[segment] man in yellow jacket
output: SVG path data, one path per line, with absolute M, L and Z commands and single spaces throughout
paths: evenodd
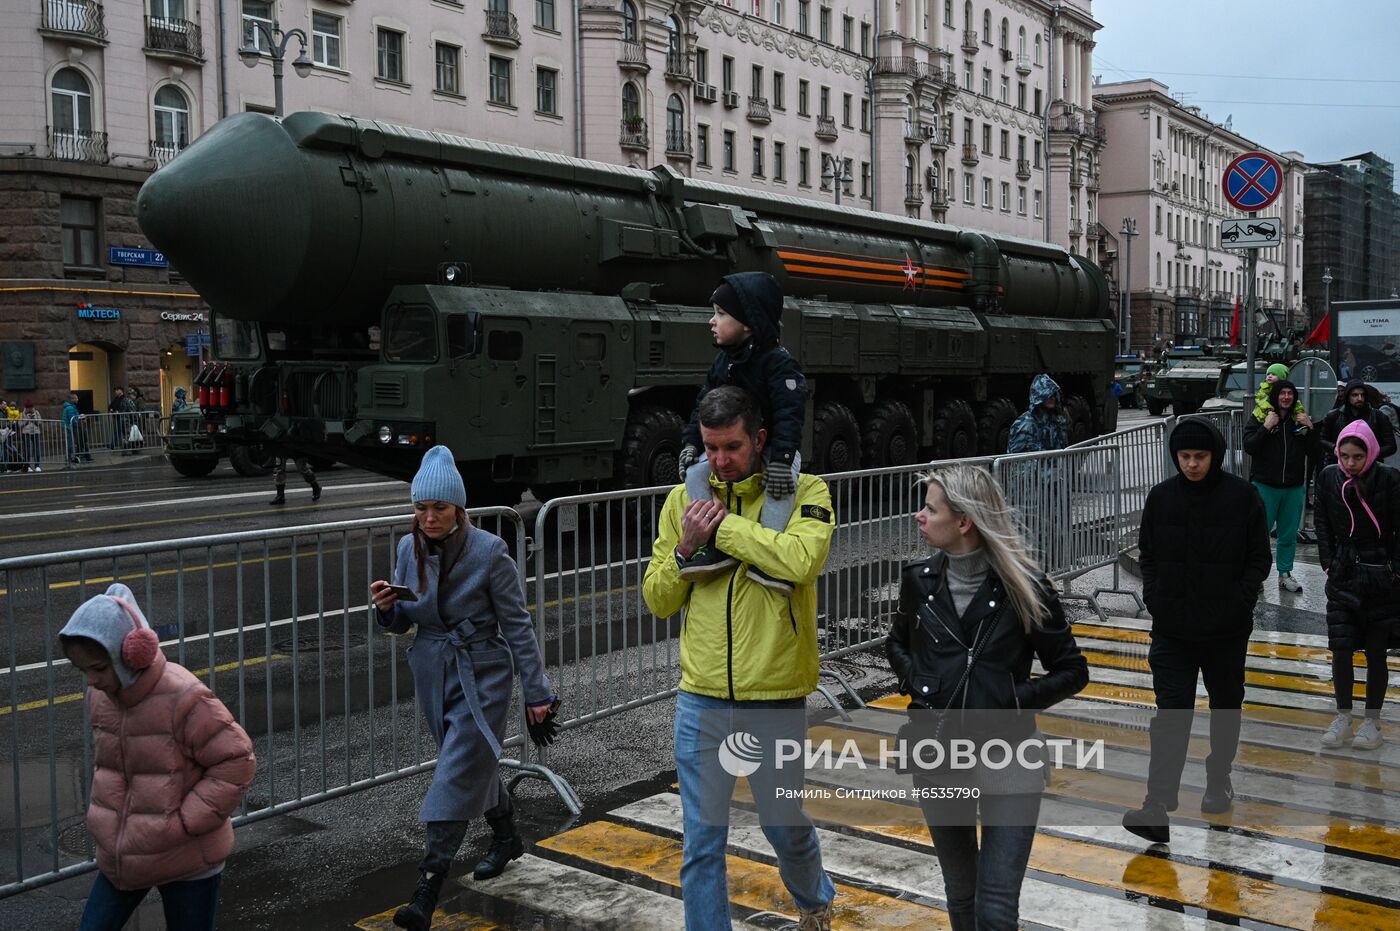
M 797 906 L 803 931 L 829 931 L 835 888 L 823 869 L 816 831 L 802 810 L 800 792 L 805 778 L 801 759 L 780 761 L 775 751 L 780 743 L 802 746 L 806 735 L 805 698 L 818 684 L 815 584 L 829 552 L 834 523 L 829 491 L 821 478 L 801 474 L 792 517 L 782 533 L 762 527 L 764 447 L 767 438 L 756 401 L 744 390 L 727 385 L 707 393 L 698 406 L 701 434 L 711 470 L 711 499 L 691 501 L 683 484 L 673 488 L 665 503 L 643 587 L 646 604 L 661 618 L 683 612 L 681 635 L 681 678 L 675 712 L 675 753 L 683 812 L 682 894 L 688 931 L 726 931 L 730 926 L 725 853 L 730 802 L 737 775 L 747 776 L 763 828 L 776 853 L 782 877 Z M 686 564 L 714 535 L 717 547 L 737 561 L 704 578 L 682 577 Z M 750 566 L 795 584 L 791 596 L 767 587 L 749 577 Z

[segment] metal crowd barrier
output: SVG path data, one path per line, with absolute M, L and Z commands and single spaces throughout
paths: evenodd
M 407 637 L 388 636 L 377 627 L 368 602 L 368 582 L 391 575 L 397 540 L 409 526 L 406 516 L 237 533 L 0 560 L 0 606 L 7 634 L 0 680 L 0 740 L 11 763 L 0 789 L 0 811 L 11 826 L 0 854 L 0 898 L 93 869 L 92 848 L 83 822 L 92 768 L 92 746 L 82 678 L 63 657 L 56 635 L 76 607 L 117 580 L 129 585 L 170 656 L 206 681 L 253 737 L 259 772 L 234 822 L 244 824 L 429 770 L 437 751 L 416 707 L 406 657 Z M 519 567 L 525 566 L 525 528 L 518 513 L 505 507 L 469 511 L 477 525 L 509 540 Z M 578 801 L 568 786 L 541 765 L 523 759 L 523 707 L 503 744 L 522 757 L 502 761 L 522 774 L 548 780 L 572 806 Z
M 86 415 L 70 428 L 60 420 L 46 419 L 36 421 L 6 420 L 0 423 L 0 473 L 26 470 L 72 468 L 86 461 L 163 449 L 162 418 L 156 410 L 116 414 L 103 413 Z M 133 439 L 132 426 L 137 428 L 139 438 Z

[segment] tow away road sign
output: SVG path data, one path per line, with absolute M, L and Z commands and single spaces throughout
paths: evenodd
M 1281 244 L 1282 219 L 1276 217 L 1264 218 L 1250 217 L 1222 222 L 1220 227 L 1221 247 L 1227 249 L 1253 249 L 1264 248 Z
M 1283 168 L 1273 156 L 1263 152 L 1253 151 L 1238 155 L 1227 167 L 1222 178 L 1223 193 L 1231 205 L 1242 211 L 1253 212 L 1266 208 L 1276 200 L 1281 190 L 1284 178 Z

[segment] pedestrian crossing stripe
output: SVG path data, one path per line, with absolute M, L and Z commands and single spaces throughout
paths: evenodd
M 1334 694 L 1332 681 L 1301 676 L 1247 670 L 1245 672 L 1245 683 L 1259 688 L 1306 693 L 1331 698 Z M 1142 672 L 1150 672 L 1146 656 L 1127 656 L 1091 650 L 1081 650 L 1083 654 L 1091 665 Z M 1386 694 L 1388 700 L 1400 700 L 1400 689 L 1388 688 Z M 1354 692 L 1355 698 L 1364 698 L 1364 682 L 1356 682 Z
M 431 925 L 433 931 L 507 931 L 507 927 L 490 920 L 465 913 L 453 913 L 438 909 L 434 914 Z M 394 925 L 392 919 L 399 906 L 395 906 L 380 913 L 360 920 L 353 926 L 361 931 L 394 931 L 398 926 Z
M 1254 657 L 1322 663 L 1330 666 L 1332 652 L 1323 646 L 1307 646 L 1251 640 L 1247 649 L 1248 655 Z M 1110 640 L 1141 645 L 1150 645 L 1151 639 L 1148 630 L 1131 629 L 1087 623 L 1077 623 L 1072 626 L 1075 636 L 1081 640 L 1088 639 Z M 1394 671 L 1400 671 L 1400 658 L 1389 657 L 1388 667 Z M 1366 668 L 1365 654 L 1358 652 L 1355 657 L 1356 665 L 1360 668 Z

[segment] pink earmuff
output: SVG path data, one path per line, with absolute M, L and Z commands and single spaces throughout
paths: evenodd
M 132 620 L 134 627 L 123 639 L 121 647 L 121 657 L 124 664 L 134 670 L 143 670 L 151 666 L 159 652 L 159 639 L 155 632 L 149 627 L 131 604 L 124 599 L 116 596 L 107 595 L 126 611 Z

